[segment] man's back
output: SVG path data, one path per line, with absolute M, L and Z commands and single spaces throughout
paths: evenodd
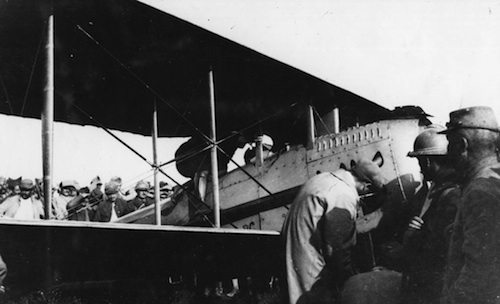
M 324 291 L 329 288 L 335 294 L 334 280 L 333 276 L 342 274 L 331 273 L 333 267 L 325 268 L 326 264 L 330 261 L 332 254 L 327 246 L 329 235 L 329 222 L 334 221 L 338 226 L 340 230 L 335 231 L 336 236 L 343 237 L 347 235 L 351 236 L 343 239 L 345 248 L 350 248 L 355 242 L 355 229 L 354 225 L 358 196 L 353 184 L 351 175 L 346 170 L 340 170 L 333 173 L 323 173 L 313 177 L 303 186 L 292 204 L 284 225 L 283 234 L 286 238 L 286 255 L 288 284 L 291 304 L 299 301 L 321 303 L 320 300 L 329 301 L 324 296 Z M 315 298 L 315 288 L 323 299 Z
M 496 161 L 489 166 L 485 167 L 479 172 L 463 187 L 459 212 L 455 224 L 451 240 L 448 258 L 447 274 L 445 278 L 444 297 L 446 303 L 497 303 L 500 296 L 500 165 Z

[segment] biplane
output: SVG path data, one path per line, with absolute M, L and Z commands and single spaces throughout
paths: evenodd
M 392 111 L 350 92 L 147 5 L 133 1 L 67 1 L 61 2 L 41 1 L 34 5 L 29 0 L 4 3 L 1 13 L 3 41 L 1 73 L 6 102 L 0 104 L 0 111 L 5 114 L 42 118 L 44 145 L 44 174 L 45 200 L 50 202 L 51 180 L 51 154 L 50 123 L 54 121 L 96 125 L 112 135 L 111 129 L 155 136 L 192 136 L 202 143 L 194 152 L 180 155 L 169 163 L 191 163 L 196 156 L 204 155 L 204 161 L 216 162 L 219 154 L 231 158 L 227 151 L 219 148 L 239 134 L 251 138 L 257 134 L 268 133 L 274 138 L 273 156 L 262 158 L 262 144 L 256 143 L 256 161 L 222 173 L 213 164 L 205 180 L 207 193 L 199 193 L 200 180 L 195 178 L 186 184 L 177 183 L 177 192 L 165 203 L 156 198 L 155 205 L 128 215 L 112 223 L 101 223 L 45 220 L 31 221 L 0 220 L 0 252 L 9 266 L 8 285 L 16 293 L 45 288 L 84 290 L 113 286 L 131 286 L 139 281 L 160 286 L 183 281 L 196 286 L 202 278 L 216 279 L 235 276 L 267 278 L 280 276 L 280 230 L 290 203 L 301 184 L 319 172 L 352 167 L 361 156 L 377 161 L 389 180 L 384 206 L 397 206 L 383 210 L 379 201 L 366 197 L 367 213 L 377 211 L 378 217 L 361 217 L 359 225 L 365 225 L 365 232 L 380 233 L 380 241 L 393 234 L 399 206 L 408 201 L 420 183 L 418 163 L 406 157 L 422 127 L 429 123 L 426 114 L 417 107 L 402 107 Z M 150 164 L 155 176 L 163 174 L 162 165 L 142 155 L 137 155 Z M 367 254 L 377 263 L 373 246 Z M 28 22 L 15 22 L 20 16 Z

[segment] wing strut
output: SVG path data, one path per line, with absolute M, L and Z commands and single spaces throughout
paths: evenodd
M 212 141 L 211 154 L 211 165 L 213 194 L 214 208 L 214 220 L 215 228 L 220 228 L 220 212 L 219 189 L 218 169 L 217 152 L 216 128 L 215 113 L 215 98 L 214 85 L 213 70 L 211 69 L 209 73 L 210 97 L 211 123 L 211 132 L 210 136 Z
M 53 155 L 53 140 L 54 100 L 54 16 L 50 14 L 48 21 L 48 29 L 46 49 L 47 63 L 46 71 L 47 75 L 46 81 L 46 85 L 44 89 L 45 93 L 45 99 L 41 118 L 42 124 L 42 131 L 43 179 L 45 219 L 50 219 L 52 212 L 51 208 L 52 196 Z
M 156 97 L 154 101 L 153 120 L 152 133 L 153 153 L 153 157 L 154 179 L 154 187 L 155 209 L 155 213 L 156 225 L 161 225 L 161 212 L 160 201 L 159 184 L 158 171 L 159 173 L 158 160 L 157 146 L 158 128 L 157 112 L 156 101 Z

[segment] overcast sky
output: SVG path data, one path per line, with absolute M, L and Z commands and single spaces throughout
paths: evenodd
M 89 126 L 72 125 L 64 123 L 54 123 L 54 146 L 53 181 L 54 187 L 63 180 L 71 179 L 79 182 L 80 186 L 88 186 L 91 180 L 98 174 L 105 183 L 113 176 L 121 176 L 125 188 L 132 187 L 142 178 L 153 182 L 153 174 L 148 164 L 100 128 Z M 24 118 L 0 114 L 0 129 L 5 130 L 0 138 L 0 145 L 3 150 L 0 160 L 1 176 L 15 178 L 20 177 L 33 179 L 42 177 L 42 163 L 41 120 Z M 153 159 L 151 138 L 126 132 L 113 131 L 113 133 L 150 161 Z M 158 142 L 158 154 L 159 162 L 163 163 L 172 160 L 179 145 L 189 138 L 161 138 Z M 173 164 L 161 168 L 180 183 L 184 183 L 187 179 L 179 174 Z M 160 180 L 165 181 L 172 185 L 176 185 L 172 181 L 160 174 Z
M 498 116 L 500 112 L 500 1 L 323 1 L 257 0 L 183 1 L 139 0 L 293 66 L 391 109 L 399 105 L 417 104 L 436 117 L 436 122 L 447 122 L 449 112 L 465 106 L 488 105 L 494 108 Z

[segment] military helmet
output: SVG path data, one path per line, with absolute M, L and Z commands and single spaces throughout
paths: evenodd
M 429 126 L 422 132 L 417 136 L 414 142 L 414 150 L 408 153 L 408 157 L 428 156 L 447 155 L 448 141 L 445 134 L 438 134 L 445 129 L 443 126 L 434 124 Z
M 135 190 L 145 190 L 145 191 L 149 189 L 150 188 L 148 184 L 149 183 L 145 183 L 147 182 L 141 180 L 141 181 L 138 182 L 135 187 Z

